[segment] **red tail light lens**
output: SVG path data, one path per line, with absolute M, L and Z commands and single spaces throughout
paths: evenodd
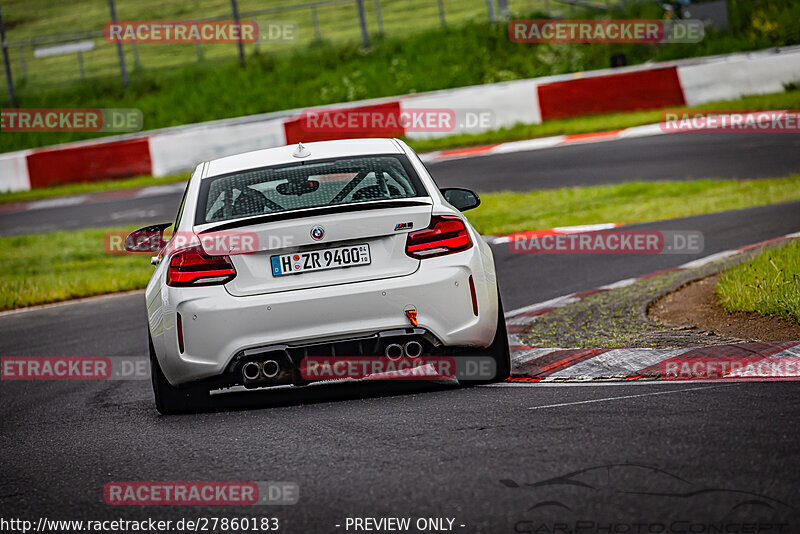
M 226 283 L 235 278 L 236 272 L 229 256 L 211 256 L 204 254 L 199 248 L 191 248 L 176 252 L 170 259 L 167 275 L 167 285 L 176 287 L 217 285 Z
M 441 256 L 470 249 L 473 245 L 463 221 L 459 217 L 445 216 L 433 216 L 429 228 L 409 233 L 407 239 L 406 254 L 411 257 L 419 259 Z

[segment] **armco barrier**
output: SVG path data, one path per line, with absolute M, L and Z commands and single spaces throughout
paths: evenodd
M 13 191 L 29 190 L 31 187 L 28 170 L 27 161 L 27 156 L 30 151 L 17 151 L 4 154 L 0 154 L 0 191 L 6 190 Z
M 800 81 L 800 53 L 778 53 L 771 56 L 763 57 L 732 56 L 718 62 L 683 66 L 678 69 L 678 74 L 687 105 L 693 106 L 715 101 L 738 98 L 747 95 L 774 93 L 784 91 L 784 84 Z
M 199 162 L 240 153 L 283 145 L 287 143 L 284 132 L 284 119 L 269 119 L 259 121 L 228 124 L 220 122 L 155 134 L 149 137 L 149 147 L 152 166 L 152 176 L 161 177 L 191 170 Z
M 419 109 L 446 108 L 456 110 L 490 111 L 493 117 L 491 129 L 585 114 L 670 107 L 684 104 L 695 105 L 752 94 L 779 92 L 785 83 L 800 81 L 800 47 L 794 47 L 670 62 L 491 84 L 328 106 L 324 109 Z M 121 177 L 142 174 L 160 176 L 193 170 L 198 162 L 242 152 L 304 141 L 376 136 L 364 131 L 307 131 L 299 110 L 188 125 L 132 135 L 0 155 L 0 190 L 22 190 L 59 183 Z M 409 138 L 432 137 L 465 132 L 463 127 L 451 132 L 407 132 Z M 474 134 L 484 130 L 469 129 Z
M 371 129 L 343 128 L 327 128 L 317 129 L 308 127 L 306 116 L 301 115 L 284 122 L 286 144 L 294 144 L 300 142 L 308 142 L 332 140 L 344 138 L 393 137 L 402 137 L 405 133 L 402 126 L 393 131 L 382 130 L 377 132 Z M 332 120 L 335 115 L 345 110 L 350 113 L 369 113 L 373 112 L 381 116 L 392 114 L 399 117 L 400 109 L 400 103 L 395 101 L 367 106 L 358 106 L 335 109 L 329 109 L 321 108 L 317 110 L 309 109 L 308 113 L 317 113 L 316 119 L 321 123 L 325 123 L 328 119 Z
M 106 143 L 101 143 L 35 150 L 27 154 L 27 164 L 31 188 L 81 181 L 92 181 L 110 178 L 120 178 L 151 173 L 152 168 L 147 137 Z
M 456 110 L 483 111 L 490 112 L 492 120 L 491 129 L 510 127 L 518 123 L 536 124 L 541 123 L 537 91 L 537 80 L 527 79 L 493 84 L 467 87 L 407 96 L 400 100 L 401 110 L 446 108 Z M 411 139 L 438 137 L 467 133 L 482 133 L 485 129 L 467 127 L 458 124 L 454 131 L 434 133 L 428 132 L 409 132 L 405 135 Z
M 539 85 L 538 92 L 542 121 L 592 114 L 653 109 L 684 105 L 685 101 L 676 68 L 671 67 L 603 76 L 595 76 Z

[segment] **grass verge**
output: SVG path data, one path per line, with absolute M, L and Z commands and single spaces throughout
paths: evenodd
M 768 316 L 776 316 L 800 323 L 800 241 L 795 241 L 783 247 L 766 251 L 751 261 L 734 267 L 724 273 L 718 283 L 715 293 L 722 307 L 730 312 L 743 311 Z
M 146 257 L 138 255 L 114 256 L 106 253 L 103 246 L 105 234 L 110 231 L 132 231 L 135 227 L 116 227 L 112 228 L 81 230 L 73 232 L 57 232 L 0 238 L 0 261 L 2 276 L 0 280 L 0 310 L 9 309 L 115 292 L 137 289 L 145 287 L 153 271 Z
M 793 175 L 785 178 L 753 180 L 705 180 L 682 182 L 650 182 L 588 187 L 580 187 L 524 192 L 505 192 L 481 195 L 481 207 L 466 213 L 472 223 L 483 235 L 497 235 L 527 230 L 563 226 L 615 222 L 626 223 L 643 222 L 689 216 L 770 204 L 780 201 L 800 200 L 800 175 Z
M 718 180 L 672 183 L 637 183 L 609 186 L 573 188 L 523 193 L 496 193 L 483 195 L 481 207 L 468 213 L 470 219 L 479 231 L 485 235 L 559 226 L 605 222 L 642 222 L 774 203 L 775 199 L 800 200 L 800 174 L 782 179 L 748 181 Z M 114 256 L 106 253 L 103 244 L 105 233 L 112 231 L 130 231 L 136 227 L 116 227 L 9 237 L 0 237 L 0 310 L 16 308 L 145 287 L 153 270 L 144 256 Z M 794 250 L 793 270 L 786 271 L 798 273 L 798 250 Z M 795 276 L 794 311 L 798 311 L 797 280 Z
M 157 178 L 150 176 L 139 176 L 126 179 L 67 184 L 43 188 L 39 188 L 28 191 L 6 192 L 0 193 L 0 204 L 15 202 L 25 202 L 63 196 L 88 194 L 116 190 L 120 190 L 167 184 L 189 180 L 190 172 L 166 177 Z

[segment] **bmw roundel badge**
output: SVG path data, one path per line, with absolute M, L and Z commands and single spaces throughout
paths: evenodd
M 322 240 L 325 234 L 325 230 L 323 226 L 319 225 L 312 227 L 310 231 L 310 236 L 315 240 Z

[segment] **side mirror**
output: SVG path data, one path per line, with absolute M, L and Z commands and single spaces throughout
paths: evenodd
M 165 229 L 172 225 L 172 223 L 159 223 L 161 224 L 150 225 L 131 232 L 126 238 L 124 244 L 125 250 L 129 252 L 159 252 L 166 244 L 163 234 Z
M 464 188 L 445 188 L 440 190 L 446 201 L 461 212 L 478 207 L 480 204 L 480 199 L 476 192 Z

